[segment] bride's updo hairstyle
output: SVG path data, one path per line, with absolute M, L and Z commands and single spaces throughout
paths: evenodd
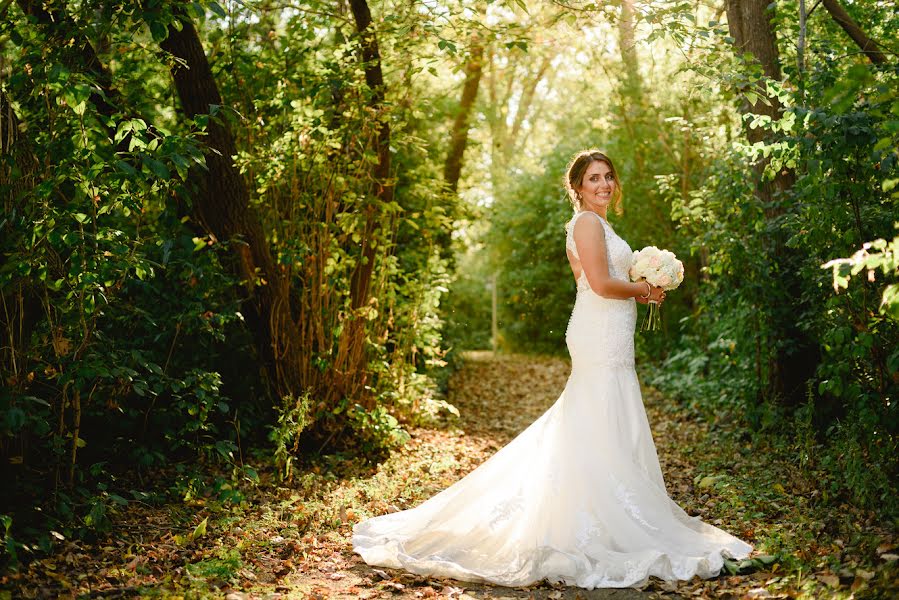
M 622 186 L 615 166 L 608 156 L 596 149 L 591 149 L 580 152 L 573 157 L 568 166 L 566 173 L 564 185 L 575 211 L 583 210 L 580 193 L 575 189 L 582 187 L 584 176 L 588 167 L 595 161 L 604 162 L 609 168 L 615 182 L 615 190 L 611 202 L 611 208 L 617 214 L 622 214 Z

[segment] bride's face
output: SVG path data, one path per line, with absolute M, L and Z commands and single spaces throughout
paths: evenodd
M 611 168 L 604 161 L 594 160 L 586 169 L 580 188 L 577 190 L 581 196 L 583 209 L 605 212 L 614 196 L 616 183 Z

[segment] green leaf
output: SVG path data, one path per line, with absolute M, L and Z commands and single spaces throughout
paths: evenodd
M 210 9 L 217 15 L 222 18 L 227 18 L 227 13 L 218 3 L 213 1 L 209 3 Z
M 880 313 L 890 317 L 895 320 L 899 320 L 899 284 L 890 284 L 884 290 L 880 307 Z
M 206 517 L 198 524 L 190 535 L 189 538 L 190 541 L 194 541 L 205 535 L 207 531 L 208 517 Z
M 451 54 L 455 54 L 457 50 L 455 44 L 449 41 L 441 38 L 438 42 L 438 48 L 446 51 Z
M 154 20 L 149 22 L 149 26 L 152 38 L 153 38 L 154 42 L 159 43 L 167 39 L 168 35 L 167 27 L 158 21 Z
M 128 175 L 133 175 L 137 173 L 136 169 L 132 165 L 125 161 L 121 160 L 117 160 L 115 163 L 116 168 Z
M 115 503 L 121 506 L 124 506 L 128 504 L 128 500 L 116 494 L 110 493 L 109 498 Z
M 144 157 L 144 163 L 155 175 L 161 179 L 166 180 L 170 179 L 171 175 L 169 169 L 161 162 L 155 159 L 148 157 Z

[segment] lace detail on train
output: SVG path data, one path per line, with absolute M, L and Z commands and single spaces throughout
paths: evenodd
M 686 514 L 667 494 L 634 367 L 633 338 L 637 311 L 634 300 L 613 300 L 599 296 L 588 289 L 578 292 L 565 339 L 572 359 L 572 372 L 558 400 L 536 422 L 466 477 L 413 509 L 370 518 L 354 527 L 353 546 L 368 564 L 403 569 L 418 574 L 522 587 L 545 580 L 587 588 L 639 586 L 652 576 L 671 581 L 718 575 L 725 557 L 745 558 L 752 547 L 724 531 Z M 626 279 L 631 249 L 603 219 L 611 276 Z M 581 212 L 569 224 L 569 247 L 576 253 L 570 231 Z

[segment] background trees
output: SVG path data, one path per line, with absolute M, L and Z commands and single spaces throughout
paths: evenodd
M 638 338 L 645 379 L 710 419 L 738 419 L 750 433 L 793 442 L 803 459 L 830 469 L 829 495 L 895 511 L 899 329 L 884 292 L 896 268 L 879 268 L 877 248 L 835 265 L 840 293 L 825 262 L 853 255 L 866 241 L 895 238 L 897 169 L 896 14 L 888 2 L 775 3 L 746 0 L 679 2 L 548 3 L 368 2 L 119 2 L 0 2 L 0 181 L 4 210 L 0 225 L 0 376 L 0 457 L 7 480 L 0 515 L 12 514 L 17 536 L 45 536 L 46 515 L 86 532 L 109 525 L 108 515 L 130 499 L 110 482 L 125 469 L 180 468 L 197 458 L 231 465 L 233 479 L 255 477 L 246 448 L 265 446 L 288 478 L 297 456 L 359 451 L 375 456 L 404 439 L 403 424 L 440 414 L 440 369 L 461 349 L 490 347 L 490 288 L 497 286 L 500 348 L 561 353 L 574 284 L 564 259 L 563 226 L 572 213 L 560 185 L 566 162 L 579 148 L 599 147 L 615 158 L 625 185 L 625 210 L 614 226 L 636 248 L 650 243 L 672 249 L 688 263 L 688 283 L 666 303 L 664 334 Z M 181 475 L 188 491 L 199 479 Z

